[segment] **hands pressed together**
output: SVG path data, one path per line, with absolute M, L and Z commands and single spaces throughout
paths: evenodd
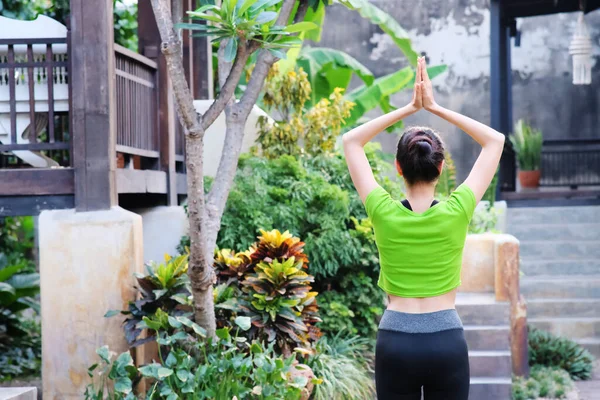
M 415 112 L 423 108 L 431 112 L 437 105 L 434 99 L 432 84 L 427 72 L 425 57 L 419 57 L 416 72 L 416 76 L 415 80 L 413 98 L 410 104 L 414 109 Z

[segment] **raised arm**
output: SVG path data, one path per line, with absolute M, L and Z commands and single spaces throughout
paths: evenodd
M 495 174 L 504 148 L 505 136 L 488 126 L 456 112 L 443 108 L 434 101 L 432 85 L 427 73 L 425 61 L 422 61 L 419 65 L 423 78 L 424 85 L 423 90 L 423 107 L 427 110 L 453 124 L 465 132 L 475 140 L 482 148 L 480 154 L 466 180 L 465 183 L 473 192 L 476 199 L 476 203 L 480 201 L 491 182 Z
M 422 100 L 423 84 L 421 76 L 421 71 L 418 67 L 415 81 L 413 97 L 412 101 L 407 105 L 370 121 L 351 130 L 343 135 L 343 140 L 344 152 L 351 177 L 360 197 L 364 202 L 368 194 L 378 186 L 373 175 L 371 168 L 364 151 L 364 146 L 378 134 L 387 128 L 417 111 L 422 108 Z

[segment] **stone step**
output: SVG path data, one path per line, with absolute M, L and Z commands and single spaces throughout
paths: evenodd
M 509 227 L 509 233 L 514 236 L 522 242 L 530 240 L 598 240 L 600 233 L 600 223 L 562 224 L 514 224 Z
M 584 347 L 588 350 L 598 359 L 600 358 L 600 337 L 596 337 L 594 338 L 583 338 L 575 339 L 575 341 Z
M 469 400 L 507 400 L 511 398 L 511 392 L 512 382 L 510 378 L 480 377 L 476 378 L 471 378 L 469 396 Z
M 529 318 L 560 317 L 596 317 L 600 315 L 600 299 L 596 299 L 590 298 L 586 299 L 578 298 L 561 298 L 559 299 L 531 299 L 527 300 L 527 310 Z
M 560 336 L 564 336 L 573 339 L 578 339 L 598 337 L 600 338 L 600 317 L 578 317 L 572 318 L 566 317 L 564 318 L 528 318 L 528 323 L 538 328 Z
M 549 276 L 523 277 L 520 281 L 520 289 L 526 300 L 530 299 L 553 298 L 600 298 L 600 277 L 595 276 Z
M 510 333 L 510 329 L 508 325 L 490 326 L 474 326 L 464 325 L 464 331 L 465 337 L 470 351 L 486 351 L 490 350 L 501 351 L 509 351 L 510 349 L 509 339 Z
M 600 207 L 596 206 L 579 206 L 575 207 L 546 207 L 508 208 L 508 226 L 515 226 L 521 224 L 568 224 L 589 223 L 593 221 L 600 221 Z
M 520 244 L 520 254 L 522 259 L 527 260 L 545 260 L 568 259 L 589 259 L 600 258 L 600 240 L 570 240 L 550 241 L 542 240 L 540 241 L 522 241 Z
M 456 308 L 464 325 L 502 325 L 507 324 L 509 320 L 510 306 L 508 302 L 496 302 L 495 297 L 493 293 L 465 293 L 459 292 L 457 295 Z
M 469 351 L 469 355 L 470 373 L 472 377 L 495 377 L 510 378 L 512 371 L 510 351 Z
M 600 259 L 560 259 L 548 260 L 526 259 L 522 259 L 520 265 L 520 269 L 526 276 L 549 275 L 564 275 L 568 274 L 573 275 L 587 275 L 600 274 Z

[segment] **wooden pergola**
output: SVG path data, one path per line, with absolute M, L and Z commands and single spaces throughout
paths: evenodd
M 61 166 L 34 168 L 25 164 L 0 165 L 0 217 L 18 215 L 36 215 L 43 210 L 75 208 L 79 211 L 105 210 L 117 205 L 127 208 L 163 205 L 177 205 L 186 194 L 184 135 L 176 116 L 165 59 L 160 50 L 161 42 L 150 0 L 138 0 L 138 53 L 114 44 L 113 32 L 113 0 L 103 0 L 86 7 L 78 1 L 70 1 L 70 27 L 65 38 L 0 38 L 0 45 L 7 48 L 7 57 L 0 59 L 0 70 L 8 71 L 6 89 L 10 111 L 9 135 L 13 138 L 10 144 L 0 143 L 0 154 L 16 151 L 65 151 L 67 155 Z M 36 120 L 34 85 L 42 86 L 34 78 L 34 68 L 45 71 L 49 77 L 40 92 L 48 93 L 48 138 L 42 139 L 32 134 L 28 144 L 17 144 L 17 117 L 20 111 L 16 91 L 18 85 L 27 85 L 30 93 L 26 105 L 31 122 Z M 181 34 L 185 73 L 193 95 L 197 99 L 209 98 L 211 84 L 209 44 L 205 38 L 193 38 L 188 30 Z M 54 116 L 59 110 L 55 110 L 53 70 L 63 67 L 68 87 L 68 108 L 59 116 L 68 122 L 68 135 L 54 134 Z M 196 0 L 181 0 L 180 9 L 172 11 L 184 17 L 186 10 L 195 9 Z M 67 46 L 66 58 L 58 62 L 51 51 L 56 44 Z M 47 48 L 45 61 L 33 60 L 33 46 L 43 46 Z M 26 60 L 17 60 L 15 54 L 18 47 L 27 49 Z M 19 71 L 30 79 L 24 84 L 16 78 Z
M 513 120 L 512 111 L 511 41 L 511 37 L 517 36 L 516 18 L 528 17 L 570 12 L 582 11 L 586 13 L 600 8 L 600 0 L 491 0 L 490 62 L 491 66 L 490 76 L 491 82 L 491 123 L 492 127 L 506 134 L 512 131 Z M 516 180 L 515 157 L 512 151 L 505 151 L 501 162 L 499 191 L 516 191 Z

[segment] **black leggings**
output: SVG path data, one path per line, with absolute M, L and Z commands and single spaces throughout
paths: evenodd
M 420 333 L 410 333 L 384 329 L 380 328 L 377 339 L 376 354 L 376 387 L 378 400 L 421 400 L 421 389 L 425 400 L 467 400 L 469 392 L 469 382 L 470 378 L 467 346 L 462 328 L 456 328 L 434 332 Z

